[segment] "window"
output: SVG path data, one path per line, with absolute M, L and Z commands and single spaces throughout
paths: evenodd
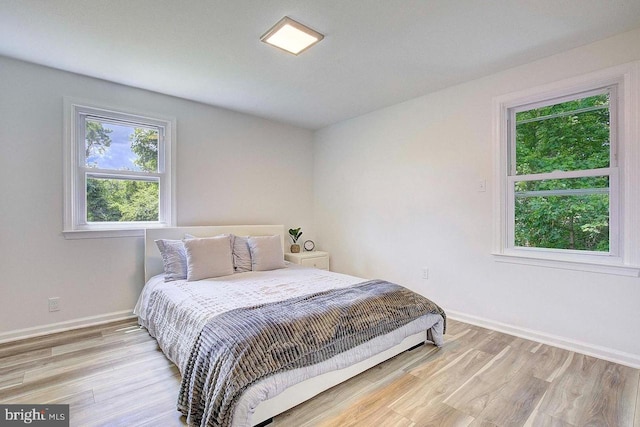
M 587 93 L 573 95 L 566 99 L 546 101 L 542 103 L 509 108 L 509 148 L 510 166 L 508 175 L 509 187 L 509 215 L 508 222 L 510 241 L 514 247 L 583 251 L 587 253 L 617 255 L 617 208 L 618 192 L 614 132 L 616 125 L 615 111 L 610 108 L 615 102 L 616 85 Z
M 77 237 L 95 237 L 133 235 L 141 235 L 144 228 L 172 225 L 172 167 L 171 160 L 172 120 L 162 120 L 78 104 L 67 100 L 65 110 L 68 115 L 66 165 L 65 235 Z
M 582 78 L 580 82 L 566 82 L 496 99 L 497 159 L 499 163 L 497 170 L 496 256 L 499 261 L 512 262 L 638 276 L 637 261 L 637 242 L 631 238 L 638 230 L 633 221 L 635 203 L 630 202 L 637 174 L 631 167 L 632 152 L 636 152 L 634 136 L 637 132 L 630 117 L 634 104 L 631 99 L 637 95 L 630 89 L 634 67 L 626 73 L 611 69 L 598 76 Z

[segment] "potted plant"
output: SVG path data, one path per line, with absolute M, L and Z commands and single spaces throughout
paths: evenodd
M 289 229 L 289 234 L 291 238 L 293 244 L 290 247 L 291 254 L 292 253 L 299 253 L 300 251 L 300 245 L 296 243 L 300 237 L 303 233 L 301 232 L 301 228 L 298 228 L 294 229 Z

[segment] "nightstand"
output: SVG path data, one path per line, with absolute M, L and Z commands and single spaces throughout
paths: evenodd
M 310 251 L 312 252 L 289 253 L 284 253 L 285 260 L 286 260 L 295 264 L 326 270 L 329 270 L 329 253 L 322 251 Z

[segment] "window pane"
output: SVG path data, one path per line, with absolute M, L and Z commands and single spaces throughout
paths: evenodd
M 609 177 L 588 177 L 565 179 L 521 182 L 515 182 L 515 246 L 609 252 Z
M 86 131 L 85 138 L 85 166 L 103 169 L 157 172 L 158 168 L 158 130 L 130 125 L 113 123 L 89 118 L 85 120 Z
M 516 175 L 550 172 L 558 170 L 565 171 L 583 170 L 610 167 L 610 131 L 609 94 L 603 94 L 516 113 Z
M 120 179 L 110 179 L 87 176 L 87 222 L 116 222 L 159 221 L 159 183 L 155 181 L 147 181 Z

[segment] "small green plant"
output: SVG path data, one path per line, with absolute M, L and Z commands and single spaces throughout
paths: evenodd
M 299 228 L 293 229 L 289 229 L 289 233 L 293 244 L 296 244 L 297 241 L 303 233 L 299 230 L 301 230 L 300 226 Z

